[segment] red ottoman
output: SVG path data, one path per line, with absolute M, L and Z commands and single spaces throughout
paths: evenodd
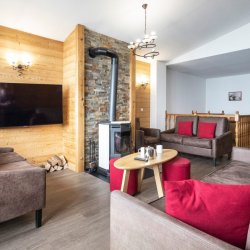
M 110 191 L 117 190 L 121 190 L 121 187 L 123 175 L 123 170 L 118 169 L 114 166 L 114 162 L 120 158 L 114 158 L 109 161 L 110 170 Z M 128 194 L 133 195 L 137 192 L 137 183 L 138 179 L 137 178 L 138 174 L 138 170 L 131 170 L 130 173 L 128 185 Z
M 190 179 L 190 167 L 191 165 L 189 160 L 185 158 L 181 157 L 177 157 L 175 158 L 162 164 L 162 176 L 163 186 L 165 181 L 179 181 L 183 180 Z

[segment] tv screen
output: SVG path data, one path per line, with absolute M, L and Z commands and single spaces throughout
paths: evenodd
M 0 83 L 0 127 L 25 126 L 39 125 L 56 124 L 63 124 L 62 103 L 62 85 L 40 84 L 7 83 Z

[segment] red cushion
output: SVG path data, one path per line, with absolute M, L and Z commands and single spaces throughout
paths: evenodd
M 179 122 L 178 123 L 178 134 L 181 135 L 192 136 L 193 122 L 191 121 L 181 121 Z
M 209 123 L 203 122 L 199 122 L 198 127 L 198 137 L 201 138 L 207 138 L 212 139 L 210 138 L 215 138 L 215 133 L 216 125 L 218 124 L 214 123 Z
M 236 185 L 214 184 L 206 183 L 195 180 L 185 180 L 187 181 L 169 182 L 165 182 L 166 202 L 166 213 L 213 236 L 238 247 L 245 248 L 249 223 L 250 221 L 250 185 Z
M 109 161 L 110 168 L 110 191 L 116 190 L 120 190 L 121 188 L 122 181 L 123 175 L 123 170 L 119 169 L 118 169 L 114 166 L 114 162 L 120 158 L 114 158 Z M 131 195 L 134 195 L 137 191 L 137 183 L 138 177 L 137 179 L 138 174 L 138 170 L 131 170 L 130 173 L 127 193 Z

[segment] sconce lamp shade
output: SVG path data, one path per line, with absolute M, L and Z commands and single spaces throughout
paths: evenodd
M 15 54 L 12 52 L 8 52 L 6 57 L 8 62 L 11 66 L 13 70 L 17 70 L 18 74 L 18 76 L 22 76 L 23 75 L 23 71 L 28 70 L 31 65 L 31 56 L 29 54 L 25 53 L 23 53 L 19 55 Z

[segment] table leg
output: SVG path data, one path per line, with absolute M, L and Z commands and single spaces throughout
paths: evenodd
M 162 181 L 161 183 L 160 169 L 160 165 L 154 165 L 153 168 L 155 179 L 157 190 L 159 199 L 160 197 L 161 199 L 164 195 L 163 192 Z
M 127 194 L 128 184 L 130 172 L 130 170 L 124 170 L 123 175 L 121 189 L 122 192 L 126 192 Z
M 142 168 L 138 170 L 138 180 L 137 191 L 140 192 L 141 191 L 141 187 L 144 176 L 145 168 Z

